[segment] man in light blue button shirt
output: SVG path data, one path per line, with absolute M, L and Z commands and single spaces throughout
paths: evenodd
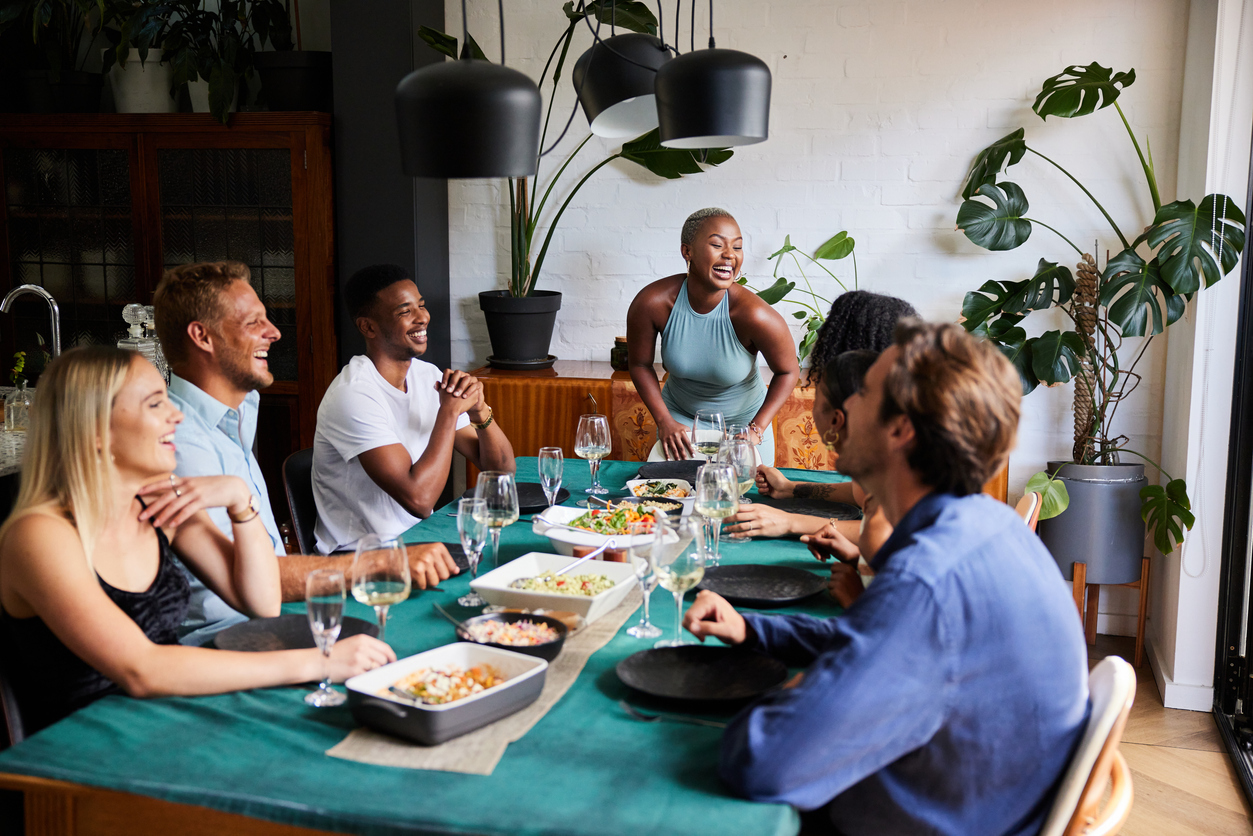
M 177 476 L 237 475 L 251 487 L 260 516 L 279 556 L 284 601 L 304 599 L 304 578 L 314 568 L 350 569 L 352 556 L 285 555 L 264 478 L 253 450 L 260 396 L 257 391 L 274 383 L 267 360 L 269 347 L 281 334 L 268 318 L 263 304 L 249 283 L 250 271 L 238 261 L 184 265 L 167 271 L 154 295 L 157 331 L 172 371 L 169 396 L 186 417 L 176 430 Z M 184 644 L 203 644 L 222 628 L 246 619 L 188 572 L 192 588 L 191 605 L 179 639 Z M 423 589 L 458 571 L 443 544 L 419 544 L 408 548 L 414 584 Z M 209 509 L 210 516 L 229 538 L 233 529 L 224 509 Z

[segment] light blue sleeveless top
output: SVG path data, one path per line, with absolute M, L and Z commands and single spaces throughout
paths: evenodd
M 674 419 L 687 426 L 691 425 L 695 410 L 705 409 L 721 412 L 728 423 L 748 424 L 756 415 L 765 399 L 767 388 L 759 373 L 755 355 L 746 350 L 736 335 L 729 313 L 729 290 L 714 309 L 705 314 L 695 313 L 689 302 L 685 278 L 661 337 L 662 364 L 670 375 L 662 391 L 663 401 Z

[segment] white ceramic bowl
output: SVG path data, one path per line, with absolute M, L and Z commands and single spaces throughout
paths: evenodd
M 533 702 L 542 690 L 548 663 L 540 658 L 474 643 L 460 642 L 423 652 L 348 679 L 345 683 L 353 716 L 364 724 L 423 744 L 434 745 L 474 730 L 516 712 Z M 503 683 L 463 699 L 439 705 L 429 705 L 407 701 L 388 692 L 388 688 L 416 669 L 447 664 L 467 669 L 480 664 L 490 665 L 505 679 Z
M 693 486 L 685 480 L 679 479 L 635 479 L 626 482 L 626 488 L 634 496 L 636 486 L 644 486 L 650 483 L 657 482 L 673 483 L 687 491 L 687 495 L 681 498 L 673 497 L 648 497 L 662 502 L 677 502 L 682 504 L 682 515 L 689 515 L 693 510 L 695 495 Z
M 587 509 L 562 506 L 552 506 L 533 518 L 533 532 L 547 537 L 557 553 L 563 555 L 572 555 L 575 546 L 592 547 L 599 547 L 608 541 L 611 537 L 591 532 L 560 527 L 586 513 Z M 633 544 L 651 542 L 652 534 L 642 536 L 614 535 L 615 548 L 626 548 Z
M 561 610 L 572 611 L 584 617 L 589 624 L 617 607 L 638 582 L 630 563 L 624 563 L 590 560 L 572 570 L 571 574 L 603 574 L 616 583 L 612 588 L 593 597 L 537 592 L 512 588 L 510 584 L 517 579 L 537 576 L 545 571 L 555 571 L 569 565 L 573 559 L 568 556 L 530 552 L 470 582 L 471 587 L 491 604 L 512 608 Z

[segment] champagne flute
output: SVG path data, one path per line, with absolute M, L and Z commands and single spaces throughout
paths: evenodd
M 486 501 L 476 498 L 462 498 L 458 503 L 457 525 L 460 542 L 465 553 L 472 573 L 472 580 L 477 577 L 477 567 L 488 536 L 488 527 L 486 523 Z M 472 590 L 467 594 L 458 598 L 457 604 L 468 607 L 482 606 L 487 603 L 476 591 Z
M 738 506 L 737 498 L 739 493 L 735 468 L 728 464 L 708 464 L 703 466 L 697 476 L 696 495 L 694 506 L 696 512 L 710 521 L 712 546 L 707 565 L 717 566 L 720 560 L 719 547 L 719 537 L 722 520 L 736 513 Z
M 519 507 L 514 474 L 501 471 L 484 471 L 479 475 L 475 491 L 475 498 L 485 500 L 481 521 L 488 527 L 493 551 L 493 567 L 497 569 L 500 565 L 499 552 L 499 541 L 502 528 L 517 521 L 519 514 Z
M 695 414 L 691 428 L 692 438 L 692 444 L 696 451 L 712 462 L 718 451 L 719 445 L 724 436 L 724 422 L 722 413 L 703 410 L 698 410 Z
M 632 637 L 645 639 L 661 637 L 662 630 L 650 622 L 649 610 L 651 593 L 657 587 L 657 577 L 653 567 L 652 552 L 661 545 L 665 538 L 667 528 L 664 512 L 655 512 L 656 523 L 636 522 L 627 524 L 627 533 L 630 537 L 627 551 L 628 561 L 635 571 L 643 597 L 642 615 L 640 623 L 631 627 L 625 632 Z
M 734 469 L 737 486 L 738 504 L 742 506 L 753 502 L 744 495 L 753 487 L 756 471 L 756 457 L 753 447 L 746 437 L 727 437 L 719 448 L 718 463 L 729 465 Z M 726 538 L 739 541 L 751 539 L 747 533 L 727 533 Z
M 561 487 L 563 472 L 563 450 L 558 447 L 544 447 L 539 450 L 538 457 L 538 467 L 540 482 L 550 508 L 555 504 L 557 495 Z
M 327 660 L 341 631 L 343 610 L 346 596 L 344 574 L 338 570 L 318 569 L 309 573 L 306 578 L 306 597 L 307 617 L 316 646 Z M 340 705 L 346 701 L 346 695 L 330 688 L 329 661 L 326 675 L 315 690 L 306 695 L 304 699 L 306 704 L 317 707 L 326 707 Z
M 669 535 L 661 542 L 655 545 L 652 551 L 654 570 L 660 585 L 672 592 L 675 600 L 676 622 L 674 641 L 658 641 L 654 647 L 676 647 L 691 643 L 683 641 L 682 634 L 683 597 L 686 591 L 696 586 L 704 576 L 706 557 L 702 538 L 698 537 L 700 523 L 689 516 L 680 518 L 675 522 Z
M 388 610 L 390 606 L 406 600 L 409 596 L 411 588 L 411 578 L 406 551 L 398 539 L 385 539 L 375 534 L 368 534 L 359 541 L 352 565 L 352 593 L 355 600 L 374 608 L 379 626 L 379 639 L 384 640 Z
M 598 476 L 600 460 L 609 455 L 611 448 L 611 439 L 607 416 L 600 414 L 587 414 L 580 416 L 576 430 L 575 455 L 588 460 L 592 482 L 591 486 L 584 492 L 594 495 L 607 494 L 608 490 L 600 486 Z M 577 503 L 580 507 L 588 507 L 588 502 L 585 498 Z

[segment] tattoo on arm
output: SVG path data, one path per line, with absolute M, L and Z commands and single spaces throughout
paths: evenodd
M 834 503 L 838 502 L 835 484 L 803 482 L 796 484 L 793 495 L 798 498 L 812 498 Z

